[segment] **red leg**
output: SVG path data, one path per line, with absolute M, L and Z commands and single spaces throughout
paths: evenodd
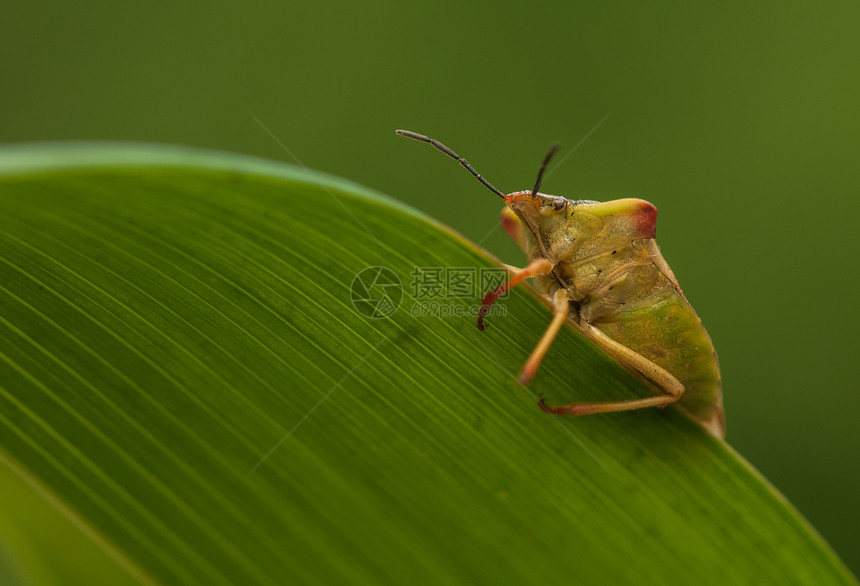
M 491 306 L 497 301 L 499 297 L 512 288 L 526 279 L 536 276 L 547 274 L 551 272 L 553 265 L 550 261 L 544 258 L 540 258 L 534 260 L 507 281 L 485 295 L 482 300 L 482 306 L 478 313 L 477 325 L 480 330 L 484 330 L 485 326 L 483 321 Z

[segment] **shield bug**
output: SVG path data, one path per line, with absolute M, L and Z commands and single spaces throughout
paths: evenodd
M 483 297 L 477 327 L 484 329 L 483 321 L 491 305 L 509 289 L 530 278 L 551 303 L 554 318 L 522 368 L 519 383 L 526 384 L 533 377 L 556 335 L 567 321 L 628 369 L 642 376 L 660 392 L 656 396 L 613 402 L 579 403 L 548 407 L 541 398 L 539 404 L 548 413 L 577 415 L 631 410 L 648 407 L 662 407 L 675 402 L 716 437 L 724 437 L 721 379 L 716 355 L 711 339 L 678 284 L 677 279 L 658 248 L 655 238 L 657 209 L 649 202 L 630 198 L 609 201 L 571 200 L 538 192 L 544 171 L 558 146 L 554 146 L 544 158 L 533 189 L 505 194 L 498 190 L 457 153 L 436 140 L 411 131 L 397 130 L 397 134 L 431 145 L 457 161 L 506 204 L 501 216 L 501 225 L 526 253 L 530 261 L 524 269 L 511 268 L 512 278 Z

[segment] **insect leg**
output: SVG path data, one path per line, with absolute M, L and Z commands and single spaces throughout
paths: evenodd
M 500 215 L 500 224 L 508 235 L 514 240 L 521 249 L 526 249 L 526 230 L 521 221 L 510 208 L 504 207 Z
M 554 294 L 553 303 L 554 317 L 550 324 L 524 365 L 520 374 L 519 379 L 520 384 L 524 385 L 528 383 L 536 372 L 549 348 L 568 317 L 570 305 L 568 296 L 566 290 L 560 289 Z
M 666 394 L 652 397 L 623 401 L 599 403 L 577 403 L 561 406 L 547 406 L 542 398 L 539 402 L 540 407 L 550 413 L 559 415 L 564 414 L 577 415 L 623 411 L 656 406 L 665 406 L 680 399 L 685 390 L 683 384 L 675 377 L 657 364 L 614 340 L 590 324 L 585 323 L 582 327 L 583 331 L 610 354 L 629 367 L 639 372 L 655 383 L 658 388 Z
M 568 405 L 558 406 L 548 406 L 541 397 L 537 403 L 546 412 L 557 415 L 581 415 L 624 411 L 657 406 L 664 406 L 677 400 L 678 399 L 670 396 L 657 396 L 640 399 L 614 402 L 600 403 L 573 403 Z
M 485 327 L 483 321 L 493 303 L 497 301 L 499 297 L 512 288 L 526 279 L 540 275 L 545 275 L 552 271 L 553 265 L 550 261 L 544 258 L 539 258 L 534 260 L 524 268 L 518 271 L 513 277 L 485 295 L 482 299 L 482 306 L 479 311 L 477 322 L 477 326 L 482 331 Z

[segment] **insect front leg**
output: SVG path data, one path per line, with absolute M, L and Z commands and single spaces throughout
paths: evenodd
M 552 270 L 554 265 L 548 260 L 544 258 L 539 258 L 534 260 L 525 267 L 517 272 L 513 277 L 485 295 L 482 299 L 482 306 L 479 311 L 477 321 L 477 326 L 482 331 L 485 327 L 483 321 L 491 306 L 497 301 L 499 297 L 518 284 L 529 278 L 541 275 L 549 274 Z
M 541 398 L 539 404 L 541 408 L 550 413 L 559 415 L 564 414 L 579 415 L 623 411 L 656 406 L 664 406 L 679 400 L 685 391 L 683 384 L 673 375 L 652 361 L 614 340 L 592 325 L 586 323 L 579 326 L 587 335 L 611 355 L 627 366 L 640 373 L 653 382 L 665 395 L 622 401 L 598 403 L 577 403 L 561 406 L 547 406 Z
M 500 224 L 508 235 L 514 240 L 521 249 L 526 249 L 526 232 L 525 228 L 520 220 L 510 208 L 506 207 L 502 211 L 500 217 Z

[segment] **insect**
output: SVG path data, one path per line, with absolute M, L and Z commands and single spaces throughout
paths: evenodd
M 522 368 L 519 381 L 525 385 L 531 380 L 563 324 L 568 322 L 623 365 L 652 383 L 660 393 L 654 396 L 614 402 L 578 403 L 550 407 L 541 399 L 538 404 L 548 413 L 578 415 L 623 411 L 676 403 L 717 438 L 725 435 L 720 372 L 713 342 L 678 284 L 677 279 L 660 252 L 655 239 L 657 209 L 645 200 L 629 198 L 610 201 L 572 200 L 538 192 L 546 166 L 558 148 L 554 145 L 543 160 L 533 189 L 505 194 L 498 190 L 457 153 L 436 140 L 411 131 L 396 130 L 401 136 L 428 143 L 457 161 L 506 204 L 501 216 L 502 227 L 524 249 L 530 261 L 525 268 L 512 270 L 510 279 L 483 297 L 477 327 L 484 329 L 483 321 L 493 303 L 507 290 L 532 277 L 537 289 L 551 301 L 553 319 Z

